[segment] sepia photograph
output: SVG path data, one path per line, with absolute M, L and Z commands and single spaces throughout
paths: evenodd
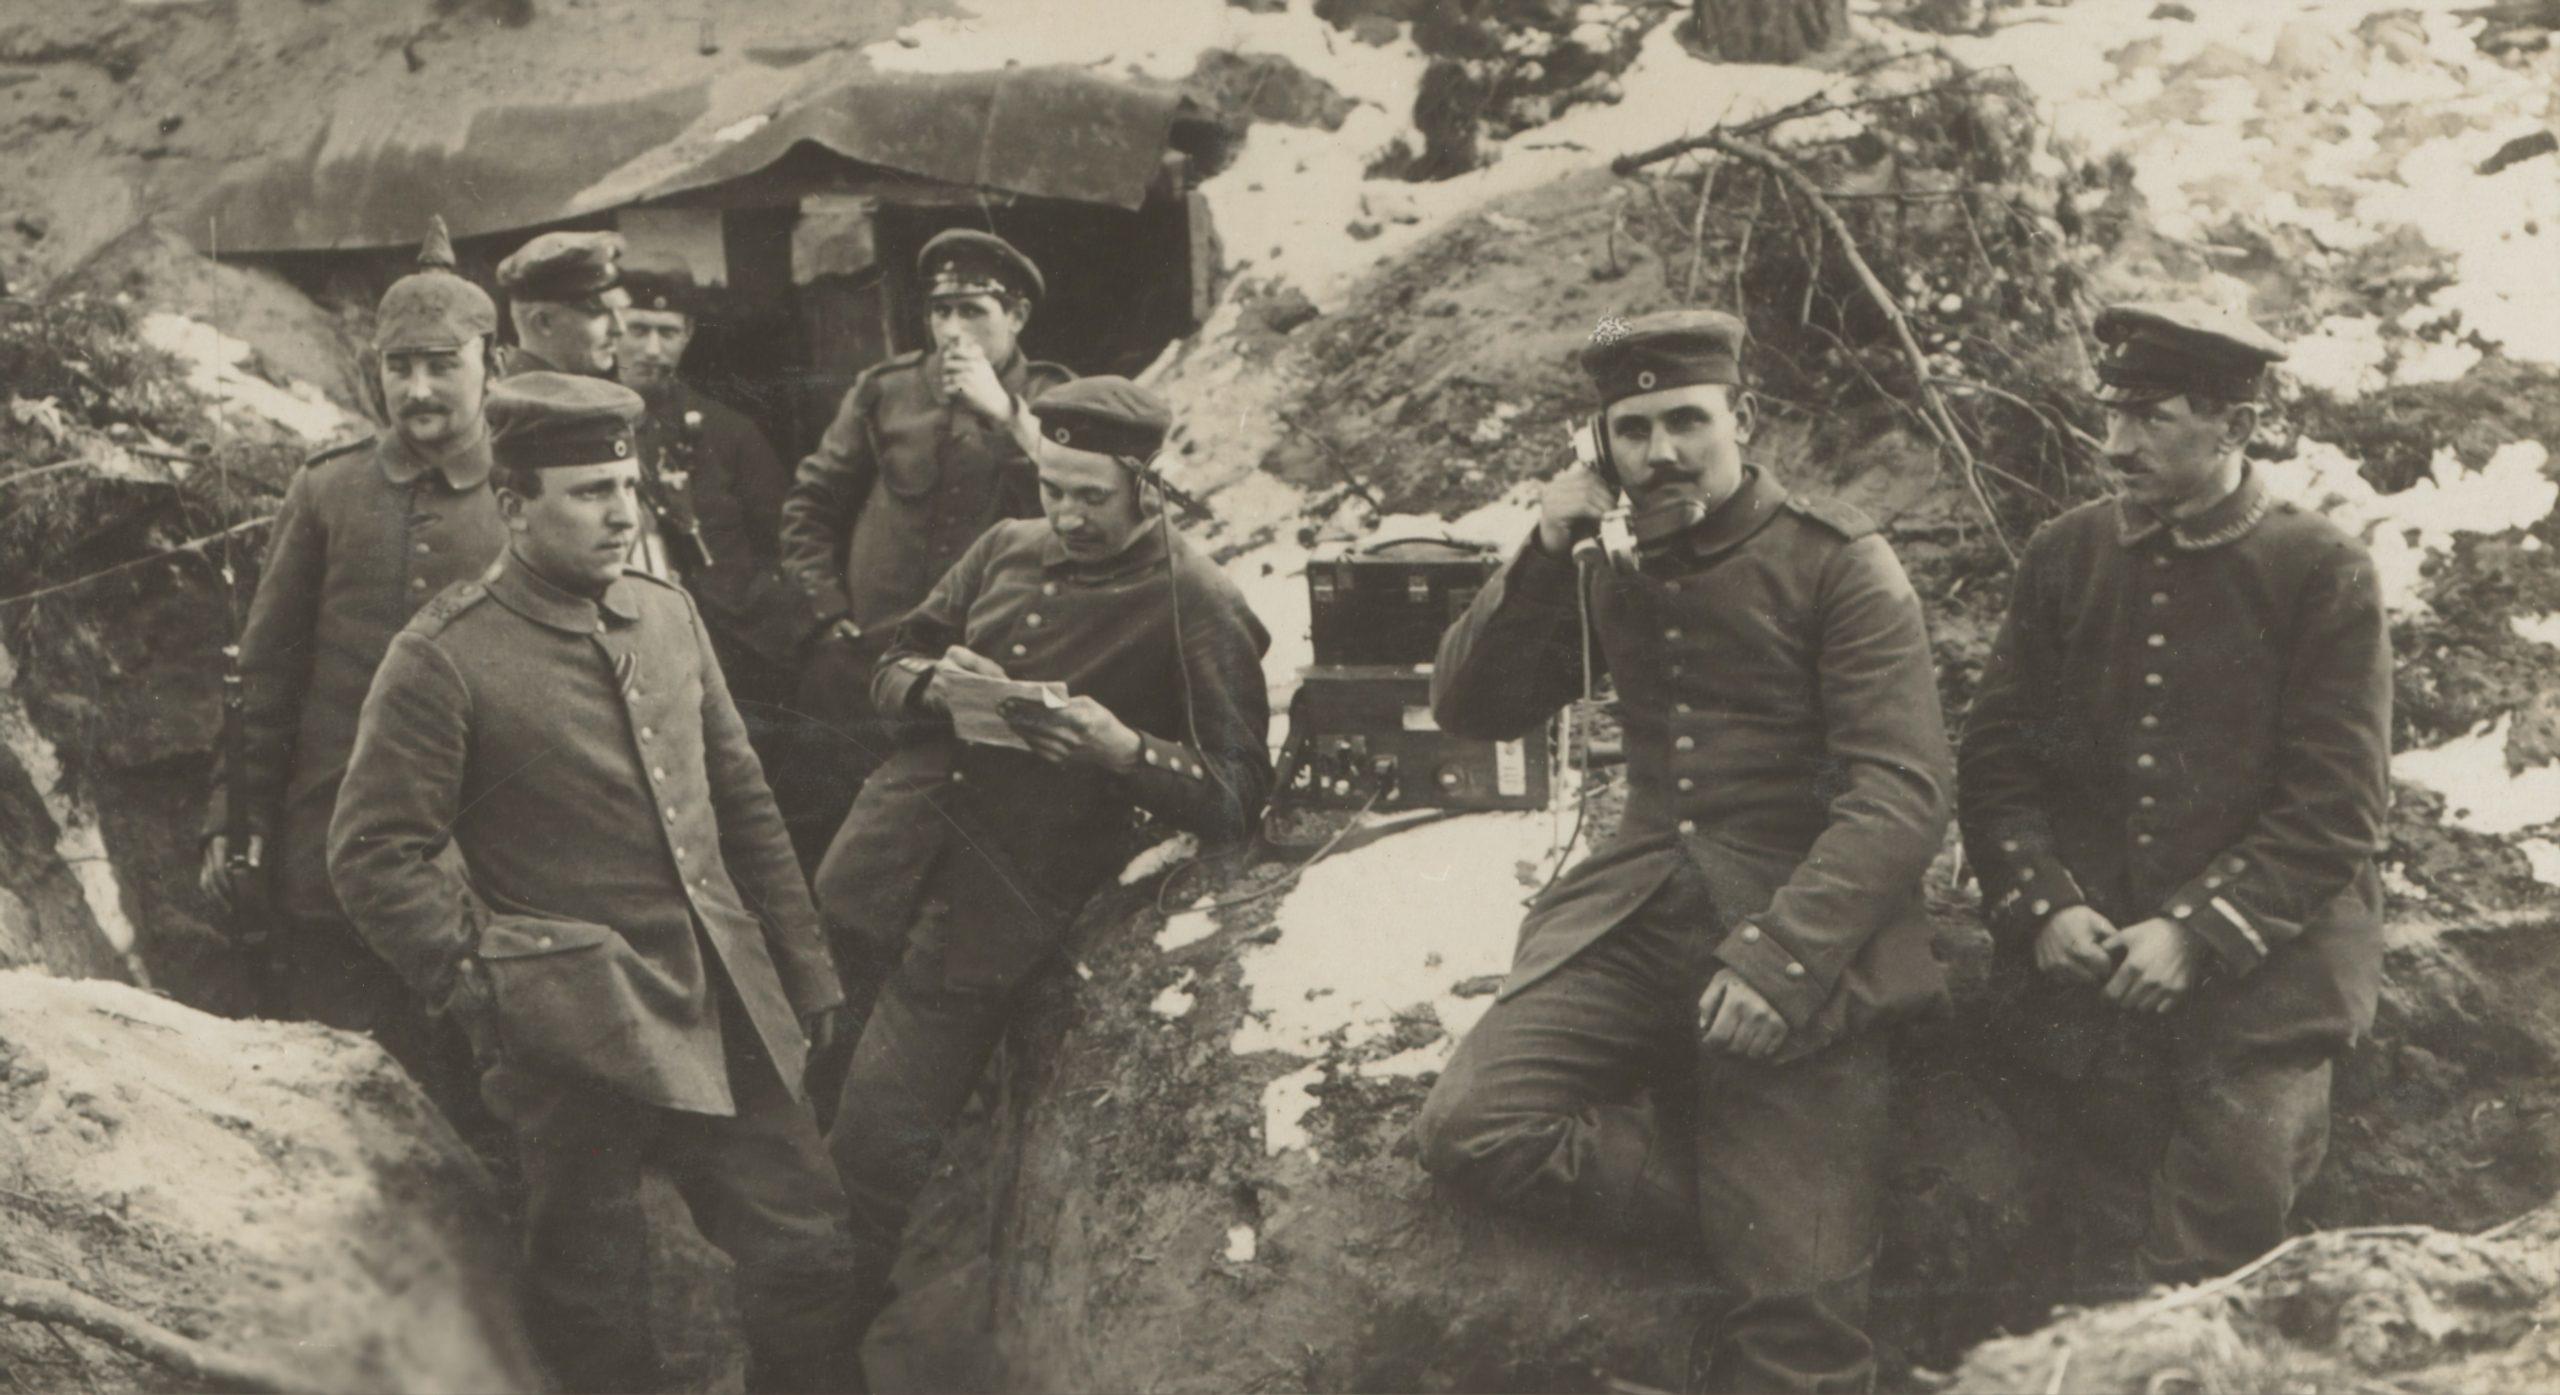
M 0 1393 L 1512 1393 L 1630 1395 L 2531 1395 L 2560 1385 L 2560 0 L 0 0 Z

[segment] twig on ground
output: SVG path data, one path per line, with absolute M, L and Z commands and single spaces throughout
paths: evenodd
M 0 1271 L 0 1313 L 48 1326 L 59 1322 L 131 1355 L 167 1368 L 193 1387 L 252 1395 L 293 1395 L 317 1389 L 288 1372 L 252 1359 L 223 1352 L 51 1280 Z

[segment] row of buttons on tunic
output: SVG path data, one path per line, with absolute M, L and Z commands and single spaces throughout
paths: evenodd
M 2162 725 L 2157 711 L 2146 711 L 2136 721 L 2142 731 L 2155 731 Z M 2144 674 L 2144 686 L 2156 692 L 2165 687 L 2165 675 L 2156 668 Z M 2137 754 L 2134 763 L 2138 770 L 2146 773 L 2154 771 L 2158 765 L 2157 757 L 2148 752 Z M 2165 610 L 2170 600 L 2166 590 L 2155 590 L 2148 596 L 2153 611 Z M 2137 829 L 2134 839 L 2136 847 L 2148 848 L 2156 842 L 2156 836 L 2146 829 Z M 2164 632 L 2156 630 L 2146 636 L 2146 646 L 2156 650 L 2165 648 L 2167 640 Z M 2158 797 L 2146 793 L 2137 798 L 2137 807 L 2146 813 L 2157 809 Z M 2165 553 L 2157 553 L 2151 558 L 2154 570 L 2163 570 L 2170 566 L 2170 557 Z

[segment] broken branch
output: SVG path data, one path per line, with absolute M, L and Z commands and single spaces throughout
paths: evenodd
M 0 1272 L 0 1313 L 41 1324 L 61 1323 L 126 1353 L 171 1370 L 191 1386 L 248 1395 L 293 1395 L 318 1389 L 284 1370 L 218 1350 L 52 1280 Z
M 1979 467 L 1941 393 L 1899 303 L 1866 262 L 1848 225 L 1815 184 L 1791 163 L 1769 148 L 1719 132 L 1698 139 L 1704 147 L 1761 167 L 1802 198 L 1839 243 L 1841 254 L 1874 304 L 1889 322 L 1918 387 L 1924 409 L 1918 414 L 1942 447 L 1957 460 L 1964 484 L 1989 523 L 1992 534 L 2012 563 L 2018 558 L 1981 483 Z
M 118 573 L 156 561 L 190 554 L 201 555 L 210 544 L 273 523 L 275 515 L 264 515 L 159 551 L 132 558 L 88 574 L 9 597 L 0 597 L 0 608 L 29 602 L 76 588 Z

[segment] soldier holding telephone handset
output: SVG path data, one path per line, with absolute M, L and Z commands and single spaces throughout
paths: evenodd
M 1799 497 L 1740 455 L 1756 421 L 1739 369 L 1744 326 L 1728 314 L 1692 309 L 1605 323 L 1581 359 L 1603 402 L 1580 464 L 1547 484 L 1535 533 L 1442 640 L 1432 702 L 1442 729 L 1475 738 L 1516 739 L 1582 692 L 1587 622 L 1592 671 L 1615 677 L 1631 790 L 1620 830 L 1535 903 L 1497 1003 L 1460 1045 L 1416 1125 L 1425 1168 L 1480 1198 L 1634 1236 L 1674 1237 L 1702 1249 L 1737 1297 L 1721 1321 L 1705 1389 L 1866 1389 L 1873 1381 L 1873 1347 L 1862 1330 L 1879 1223 L 1888 1078 L 1881 1024 L 1943 997 L 1919 880 L 1944 839 L 1953 773 L 1920 603 L 1888 544 L 1855 510 Z M 1608 554 L 1595 536 L 1620 487 L 1629 495 L 1635 553 Z

